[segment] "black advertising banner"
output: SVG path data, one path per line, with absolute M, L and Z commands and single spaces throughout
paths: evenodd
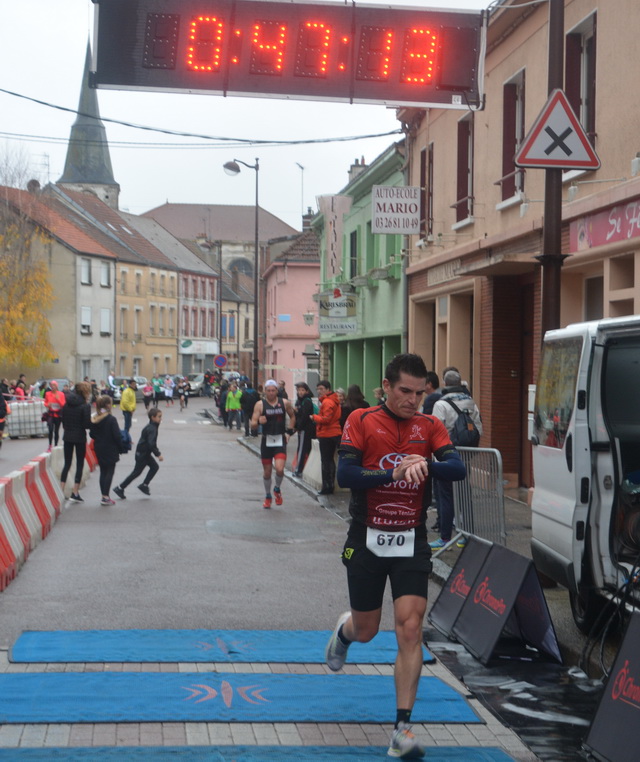
M 640 653 L 638 646 L 640 639 L 640 613 L 635 612 L 631 617 L 619 650 L 586 740 L 585 745 L 597 759 L 609 762 L 637 762 L 639 756 L 640 738 Z
M 483 565 L 491 549 L 492 545 L 469 536 L 467 544 L 458 559 L 441 591 L 432 607 L 428 616 L 428 621 L 447 637 L 451 635 L 452 628 Z
M 490 661 L 501 636 L 511 636 L 562 663 L 556 638 L 546 604 L 532 561 L 499 545 L 493 545 L 484 562 L 453 626 L 452 633 L 469 651 L 485 665 Z

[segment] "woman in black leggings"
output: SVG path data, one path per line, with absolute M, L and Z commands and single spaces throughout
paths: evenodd
M 96 406 L 96 411 L 91 420 L 90 435 L 94 442 L 94 447 L 100 470 L 101 505 L 105 506 L 114 505 L 114 501 L 110 497 L 110 490 L 116 466 L 123 448 L 122 436 L 117 420 L 112 414 L 112 398 L 105 395 L 97 397 Z
M 86 382 L 80 382 L 75 385 L 74 390 L 68 393 L 66 403 L 62 409 L 62 416 L 64 452 L 64 466 L 60 477 L 62 490 L 64 489 L 74 453 L 76 458 L 76 468 L 73 488 L 69 499 L 74 502 L 84 502 L 78 493 L 82 475 L 86 450 L 86 430 L 90 427 L 91 417 L 91 410 L 89 402 L 91 398 L 91 385 Z

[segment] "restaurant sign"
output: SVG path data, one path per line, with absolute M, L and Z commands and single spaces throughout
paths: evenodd
M 337 287 L 331 294 L 321 297 L 319 301 L 319 333 L 357 333 L 359 329 L 356 312 L 357 298 L 353 293 L 344 293 Z

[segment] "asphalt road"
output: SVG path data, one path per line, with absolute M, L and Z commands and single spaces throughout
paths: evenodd
M 164 417 L 159 434 L 159 445 L 165 459 L 151 487 L 152 497 L 143 496 L 132 483 L 127 491 L 128 499 L 108 508 L 101 507 L 97 474 L 93 474 L 82 491 L 84 505 L 68 503 L 49 536 L 34 550 L 16 578 L 0 596 L 0 647 L 6 648 L 24 629 L 153 628 L 331 629 L 340 613 L 348 608 L 345 576 L 339 558 L 345 534 L 344 521 L 319 505 L 313 497 L 286 481 L 283 486 L 285 504 L 269 511 L 262 509 L 263 492 L 260 461 L 237 441 L 237 436 L 214 425 L 200 414 L 210 401 L 194 398 L 185 412 L 163 406 Z M 0 473 L 6 474 L 46 448 L 46 439 L 6 440 L 0 452 Z M 116 479 L 124 477 L 133 467 L 133 454 L 127 454 L 118 464 Z M 132 430 L 134 442 L 145 421 L 144 409 L 137 411 Z M 391 619 L 386 619 L 382 627 L 391 628 Z
M 92 475 L 83 491 L 85 505 L 68 504 L 53 531 L 32 555 L 17 577 L 0 596 L 0 647 L 4 647 L 24 629 L 111 627 L 206 627 L 327 629 L 347 606 L 346 581 L 339 559 L 347 515 L 347 493 L 318 503 L 312 493 L 284 480 L 285 505 L 268 511 L 261 509 L 263 490 L 261 468 L 256 455 L 238 442 L 237 433 L 224 430 L 203 414 L 212 408 L 212 400 L 193 398 L 185 411 L 162 405 L 164 416 L 159 439 L 165 458 L 148 499 L 131 484 L 127 500 L 107 509 L 100 507 L 97 473 Z M 558 587 L 543 590 L 566 664 L 577 665 L 586 642 L 573 623 L 566 589 Z M 530 555 L 530 509 L 519 501 L 506 498 L 507 546 L 523 555 Z M 0 474 L 6 475 L 46 449 L 46 438 L 5 440 L 0 452 Z M 442 580 L 460 552 L 454 549 L 442 555 L 430 587 L 430 603 L 435 600 Z M 122 479 L 133 466 L 133 454 L 127 454 L 120 461 L 115 477 Z M 138 407 L 132 430 L 134 440 L 147 420 L 143 406 Z M 605 661 L 611 663 L 618 645 L 614 636 L 605 650 Z M 589 670 L 594 677 L 599 674 L 597 647 Z M 383 626 L 391 629 L 387 605 Z

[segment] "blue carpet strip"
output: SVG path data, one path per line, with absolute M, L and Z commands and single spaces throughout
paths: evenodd
M 9 652 L 10 660 L 17 663 L 164 662 L 283 663 L 322 663 L 330 631 L 193 630 L 137 630 L 27 631 L 21 634 Z M 348 662 L 390 664 L 395 662 L 397 646 L 394 632 L 383 631 L 367 644 L 354 643 L 349 651 Z M 436 659 L 424 648 L 425 663 L 433 663 Z
M 393 676 L 200 673 L 101 673 L 0 673 L 0 723 L 194 722 L 307 722 L 378 723 L 391 721 L 395 716 L 395 692 Z M 436 677 L 422 677 L 412 718 L 415 723 L 478 723 L 482 721 L 463 696 Z
M 112 760 L 120 762 L 156 762 L 229 762 L 336 762 L 341 759 L 350 762 L 367 762 L 386 758 L 387 747 L 363 747 L 353 746 L 329 747 L 237 746 L 217 747 L 100 747 L 86 748 L 0 749 L 0 761 L 33 762 L 60 760 L 67 762 L 85 762 L 98 759 L 105 762 Z M 460 747 L 428 747 L 427 754 L 429 762 L 513 762 L 513 758 L 498 748 Z

